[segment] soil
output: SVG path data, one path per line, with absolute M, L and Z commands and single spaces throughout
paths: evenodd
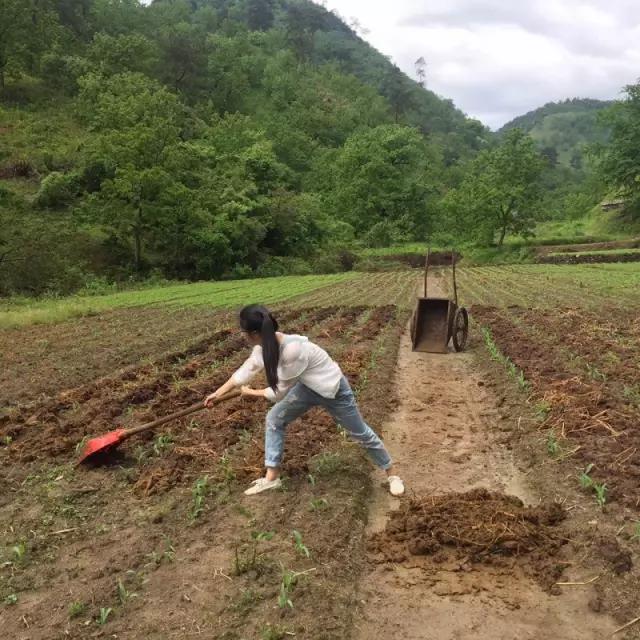
M 455 560 L 470 564 L 481 563 L 499 565 L 503 559 L 507 559 L 506 566 L 511 569 L 514 559 L 529 573 L 539 579 L 550 590 L 562 572 L 562 567 L 556 563 L 557 552 L 566 541 L 554 527 L 565 518 L 565 512 L 559 503 L 526 507 L 519 498 L 479 488 L 465 492 L 409 498 L 398 510 L 392 512 L 383 532 L 373 535 L 369 542 L 369 551 L 382 562 L 407 562 L 414 556 L 429 556 L 429 562 L 434 566 Z
M 558 477 L 551 471 L 539 483 L 531 473 L 537 462 L 531 451 L 541 448 L 537 432 L 522 431 L 532 412 L 514 390 L 513 399 L 503 391 L 510 384 L 503 373 L 486 364 L 477 335 L 472 338 L 471 352 L 440 354 L 413 353 L 406 334 L 401 343 L 397 367 L 396 392 L 400 401 L 386 428 L 386 441 L 408 488 L 408 499 L 394 500 L 381 486 L 375 490 L 369 527 L 369 567 L 361 586 L 356 638 L 397 637 L 408 639 L 482 638 L 489 640 L 519 638 L 582 640 L 586 638 L 607 637 L 619 626 L 612 616 L 627 622 L 628 611 L 621 613 L 597 583 L 610 581 L 613 570 L 595 551 L 594 525 L 586 525 L 587 515 L 573 505 L 566 509 L 567 496 L 556 492 Z M 578 531 L 585 529 L 592 538 L 589 547 Z M 526 520 L 524 514 L 538 515 L 537 524 Z M 611 554 L 617 567 L 622 563 L 614 548 Z M 506 527 L 512 528 L 506 540 L 500 532 Z M 553 504 L 563 500 L 564 510 Z
M 65 343 L 70 357 L 58 361 L 59 371 L 44 366 L 41 398 L 14 393 L 36 376 L 37 357 L 20 331 L 14 333 L 13 390 L 0 426 L 0 612 L 3 635 L 21 640 L 116 638 L 211 638 L 231 640 L 292 636 L 314 640 L 385 637 L 410 639 L 577 640 L 606 637 L 636 616 L 640 604 L 634 523 L 640 519 L 637 502 L 636 389 L 640 333 L 636 312 L 619 308 L 600 314 L 564 309 L 549 310 L 474 308 L 470 349 L 463 354 L 412 353 L 405 310 L 392 305 L 342 306 L 333 304 L 303 308 L 282 306 L 278 314 L 283 330 L 307 334 L 337 358 L 356 392 L 365 417 L 383 436 L 408 489 L 404 499 L 391 498 L 381 476 L 372 487 L 371 467 L 360 449 L 343 438 L 328 415 L 315 410 L 290 425 L 286 444 L 284 489 L 248 499 L 241 491 L 261 472 L 265 403 L 237 399 L 127 441 L 97 466 L 75 466 L 77 447 L 84 437 L 151 419 L 194 403 L 230 375 L 248 352 L 229 319 L 219 313 L 182 319 L 192 334 L 166 327 L 185 339 L 145 345 L 146 336 L 116 341 L 118 321 L 123 335 L 131 329 L 127 319 L 82 319 L 64 327 L 30 328 Z M 489 326 L 502 352 L 524 372 L 529 386 L 522 393 L 501 364 L 488 361 L 476 324 Z M 74 371 L 83 360 L 69 332 L 90 352 L 92 330 L 115 323 L 96 343 L 121 355 L 90 359 L 86 379 Z M 602 510 L 577 483 L 578 472 L 591 462 L 593 481 L 608 483 L 607 503 Z M 292 579 L 289 605 L 279 606 L 284 576 Z M 561 454 L 548 456 L 549 432 L 559 441 Z M 632 626 L 614 636 L 623 640 L 640 637 Z M 440 274 L 436 272 L 429 292 L 438 292 Z M 96 620 L 110 608 L 105 625 Z
M 567 255 L 542 255 L 537 258 L 535 262 L 547 264 L 586 264 L 609 263 L 617 263 L 640 262 L 640 253 L 636 252 L 630 252 L 624 253 L 608 254 L 604 253 L 598 254 L 579 254 L 579 253 Z
M 179 350 L 181 344 L 188 345 L 193 343 L 193 337 L 207 335 L 213 330 L 229 324 L 230 313 L 199 307 L 172 310 L 166 308 L 143 307 L 117 310 L 94 316 L 89 316 L 51 325 L 36 325 L 24 328 L 0 330 L 0 411 L 16 404 L 34 402 L 63 389 L 70 389 L 112 373 L 116 369 L 133 365 L 168 350 Z
M 616 249 L 625 248 L 635 248 L 640 247 L 640 237 L 635 239 L 600 242 L 580 244 L 560 245 L 543 245 L 536 247 L 536 254 L 541 255 L 550 253 L 569 252 L 580 252 L 598 250 Z
M 0 473 L 3 490 L 0 501 L 0 623 L 6 636 L 22 640 L 105 637 L 161 639 L 174 637 L 259 638 L 270 629 L 286 629 L 305 637 L 342 638 L 351 621 L 353 585 L 363 559 L 361 544 L 370 466 L 359 449 L 342 438 L 330 417 L 316 411 L 290 425 L 285 454 L 285 489 L 250 499 L 241 494 L 250 480 L 262 473 L 261 442 L 266 403 L 237 399 L 166 426 L 160 433 L 142 434 L 125 442 L 99 465 L 75 467 L 76 448 L 82 438 L 117 426 L 134 424 L 191 404 L 228 377 L 248 353 L 237 332 L 223 328 L 200 336 L 184 347 L 71 389 L 62 389 L 39 402 L 11 407 L 1 424 Z M 365 417 L 376 426 L 390 410 L 393 396 L 388 372 L 393 365 L 400 333 L 408 314 L 391 307 L 332 307 L 280 310 L 278 316 L 284 331 L 306 333 L 332 352 L 357 390 Z M 277 607 L 282 573 L 295 571 L 294 609 Z M 296 552 L 292 531 L 298 530 L 311 557 Z M 111 609 L 105 625 L 96 623 L 101 613 Z

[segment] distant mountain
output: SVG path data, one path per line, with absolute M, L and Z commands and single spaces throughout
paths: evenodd
M 609 132 L 598 123 L 598 113 L 612 104 L 612 102 L 593 99 L 579 99 L 575 98 L 556 103 L 552 102 L 516 118 L 504 125 L 499 131 L 499 135 L 512 128 L 520 128 L 531 135 L 545 154 L 560 165 L 577 169 L 583 168 L 584 162 L 585 145 L 606 141 Z

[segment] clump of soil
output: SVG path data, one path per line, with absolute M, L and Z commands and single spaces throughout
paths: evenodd
M 565 512 L 557 502 L 528 508 L 516 497 L 481 489 L 465 492 L 412 498 L 392 513 L 384 531 L 374 534 L 369 541 L 369 549 L 375 562 L 409 562 L 425 555 L 430 562 L 439 564 L 453 560 L 466 564 L 481 563 L 499 565 L 502 558 L 515 561 L 529 574 L 535 577 L 546 587 L 550 587 L 561 573 L 553 559 L 565 541 L 553 528 L 565 518 Z

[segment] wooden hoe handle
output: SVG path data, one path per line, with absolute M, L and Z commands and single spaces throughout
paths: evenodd
M 122 436 L 122 438 L 147 430 L 151 429 L 166 423 L 199 411 L 205 409 L 203 401 L 199 401 L 191 406 L 148 423 L 125 430 Z M 241 393 L 240 389 L 235 389 L 213 400 L 212 403 L 217 404 L 233 398 L 238 397 Z

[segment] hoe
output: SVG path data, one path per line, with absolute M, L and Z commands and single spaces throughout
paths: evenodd
M 102 454 L 113 449 L 130 436 L 159 426 L 166 423 L 199 411 L 205 409 L 203 402 L 201 401 L 186 408 L 148 423 L 127 429 L 120 428 L 89 440 L 84 447 L 79 460 L 79 463 L 87 462 L 96 458 L 98 454 Z M 240 390 L 235 389 L 214 400 L 213 403 L 217 404 L 236 397 L 240 395 Z

